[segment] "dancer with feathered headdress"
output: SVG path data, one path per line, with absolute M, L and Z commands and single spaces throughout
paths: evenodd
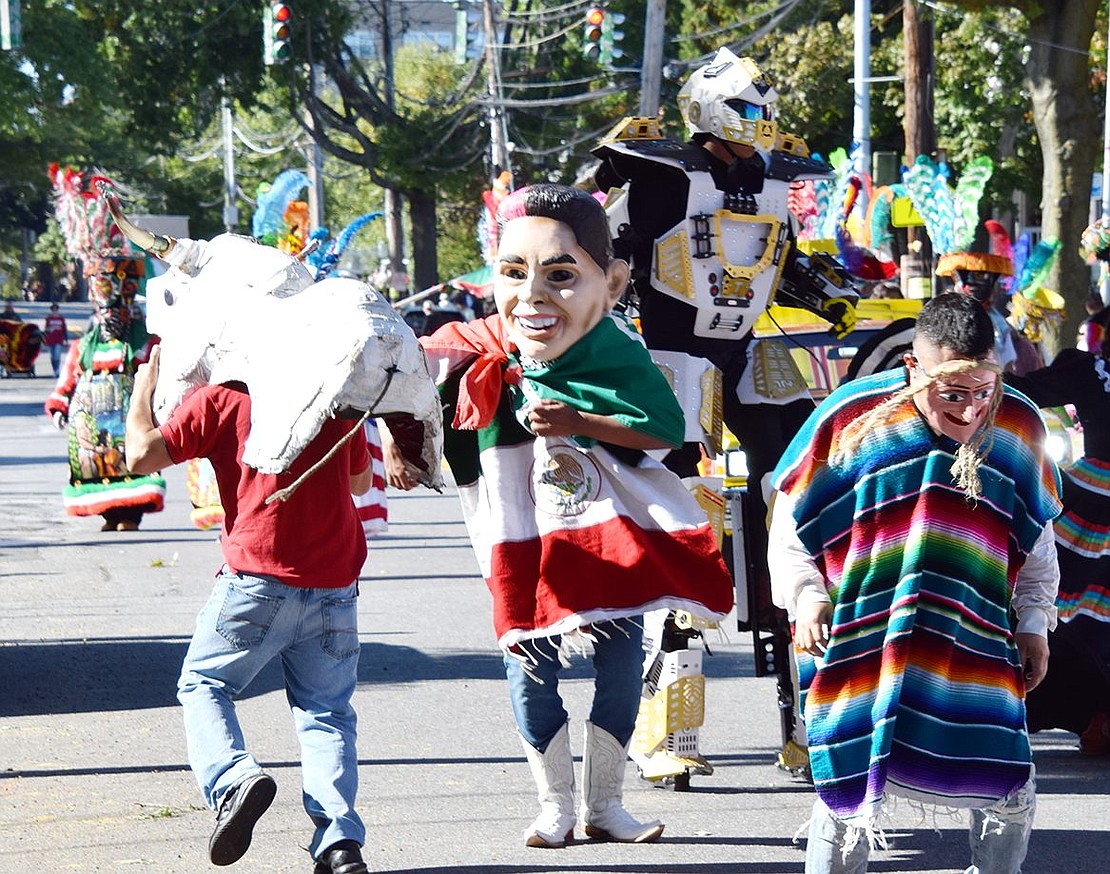
M 97 186 L 113 184 L 100 174 L 87 177 L 78 171 L 52 164 L 49 171 L 53 186 L 55 213 L 69 254 L 82 263 L 90 300 L 95 306 L 93 327 L 71 346 L 55 387 L 44 408 L 59 429 L 67 430 L 70 482 L 62 494 L 67 514 L 77 516 L 103 516 L 102 531 L 137 531 L 144 513 L 162 510 L 166 483 L 160 475 L 136 476 L 128 469 L 124 449 L 124 426 L 136 367 L 147 360 L 157 338 L 147 332 L 144 316 L 134 303 L 144 272 L 144 259 L 134 257 L 129 242 L 116 227 Z

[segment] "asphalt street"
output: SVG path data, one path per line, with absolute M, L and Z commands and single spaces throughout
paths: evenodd
M 784 874 L 803 871 L 803 843 L 791 839 L 808 817 L 812 788 L 773 766 L 780 739 L 773 679 L 753 677 L 751 641 L 728 622 L 706 658 L 708 713 L 700 742 L 716 773 L 694 777 L 690 792 L 675 792 L 643 783 L 630 763 L 624 801 L 631 812 L 667 823 L 660 843 L 631 846 L 580 841 L 562 850 L 525 849 L 520 834 L 535 813 L 534 789 L 509 711 L 501 662 L 493 639 L 489 599 L 467 541 L 456 495 L 390 492 L 388 534 L 373 539 L 360 584 L 361 661 L 355 702 L 360 716 L 360 808 L 370 831 L 364 852 L 373 872 L 689 874 Z M 52 384 L 46 354 L 38 358 L 37 375 L 0 381 L 0 874 L 35 871 L 196 873 L 213 871 L 205 851 L 213 822 L 188 769 L 174 684 L 192 627 L 220 561 L 216 535 L 191 526 L 182 469 L 169 470 L 166 511 L 147 516 L 139 532 L 100 533 L 98 520 L 66 517 L 59 498 L 66 474 L 64 438 L 41 411 Z M 1033 737 L 1040 790 L 1038 815 L 1024 874 L 1100 874 L 1110 869 L 1110 759 L 1083 758 L 1068 732 L 1044 732 Z M 240 712 L 250 748 L 279 782 L 278 796 L 235 872 L 309 872 L 310 824 L 300 804 L 298 749 L 277 669 L 265 671 L 241 699 Z M 895 807 L 889 825 L 891 849 L 872 854 L 871 872 L 957 872 L 967 866 L 966 820 L 921 816 L 906 804 Z M 592 687 L 588 663 L 578 662 L 562 685 L 572 719 L 572 747 L 579 758 Z

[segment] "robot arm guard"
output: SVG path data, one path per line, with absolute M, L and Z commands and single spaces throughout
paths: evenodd
M 856 321 L 856 307 L 859 297 L 846 270 L 830 255 L 818 251 L 809 255 L 795 254 L 787 266 L 775 299 L 782 305 L 799 307 L 811 311 L 832 325 L 830 332 L 839 339 L 845 336 L 854 328 Z

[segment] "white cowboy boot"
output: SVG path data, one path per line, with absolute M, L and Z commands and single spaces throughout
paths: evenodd
M 658 840 L 665 826 L 657 820 L 639 822 L 622 807 L 622 788 L 627 762 L 627 745 L 621 746 L 613 735 L 587 721 L 583 771 L 584 797 L 581 810 L 581 821 L 588 837 L 625 843 L 639 843 Z
M 537 787 L 541 810 L 540 814 L 524 833 L 526 847 L 561 848 L 573 839 L 575 822 L 574 795 L 574 772 L 567 725 L 563 724 L 542 754 L 521 736 L 521 740 Z

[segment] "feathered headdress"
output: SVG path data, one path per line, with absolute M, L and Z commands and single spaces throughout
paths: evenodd
M 131 256 L 133 251 L 129 241 L 120 231 L 113 221 L 105 199 L 99 193 L 98 184 L 104 184 L 115 189 L 114 183 L 104 174 L 95 174 L 86 179 L 84 175 L 70 167 L 62 169 L 56 162 L 50 165 L 48 174 L 52 184 L 55 213 L 68 253 L 74 258 L 87 261 L 96 256 Z
M 258 240 L 272 244 L 285 232 L 286 227 L 285 212 L 301 190 L 309 186 L 311 182 L 303 172 L 290 169 L 279 174 L 272 183 L 265 187 L 259 185 L 256 210 L 252 218 L 252 235 Z M 268 234 L 272 239 L 266 240 Z

